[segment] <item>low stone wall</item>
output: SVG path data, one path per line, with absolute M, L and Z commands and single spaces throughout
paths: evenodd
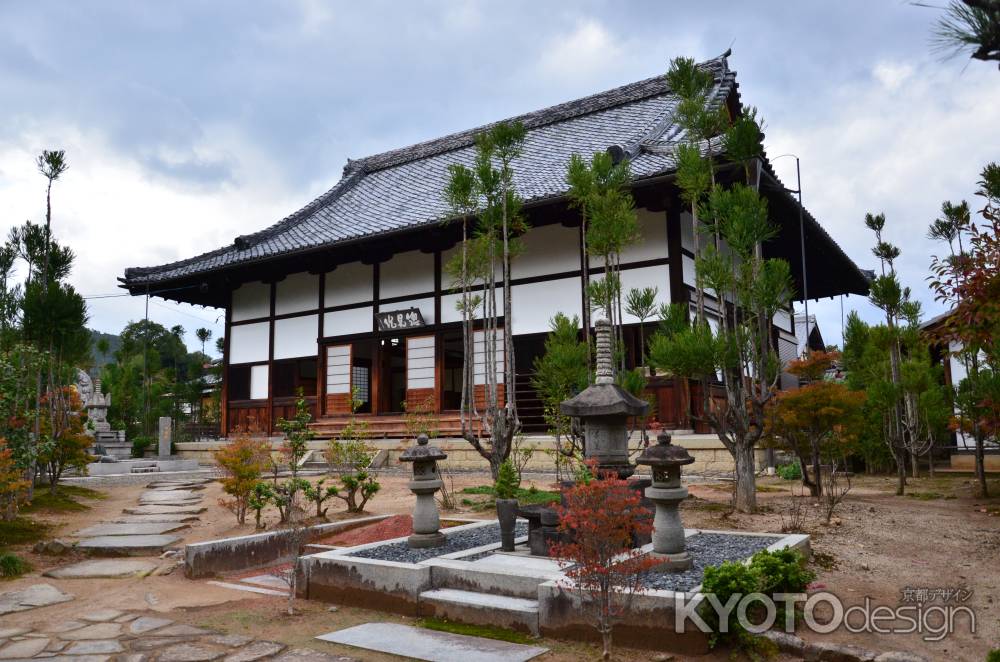
M 975 455 L 971 452 L 953 452 L 950 457 L 950 469 L 958 471 L 975 472 Z M 994 453 L 984 454 L 984 467 L 987 472 L 1000 472 L 1000 454 Z
M 687 449 L 695 459 L 694 463 L 684 468 L 687 473 L 723 473 L 732 472 L 734 468 L 732 456 L 714 434 L 675 435 L 672 442 Z M 438 464 L 444 470 L 468 471 L 473 470 L 488 470 L 488 463 L 465 440 L 454 438 L 440 438 L 432 441 L 448 454 L 448 459 Z M 555 470 L 555 440 L 550 435 L 526 436 L 521 443 L 521 448 L 535 448 L 534 452 L 526 467 L 528 471 L 550 472 Z M 175 444 L 181 457 L 196 459 L 203 463 L 212 463 L 212 452 L 225 444 L 225 440 L 205 442 L 184 442 Z M 398 456 L 413 442 L 397 439 L 382 439 L 369 442 L 374 447 L 387 453 L 387 466 L 395 467 L 399 466 Z M 307 446 L 311 449 L 321 450 L 326 447 L 326 441 L 314 441 Z M 763 467 L 765 450 L 757 450 L 757 467 Z M 282 442 L 281 438 L 272 438 L 271 442 L 276 451 Z M 638 435 L 633 435 L 630 445 L 634 447 L 638 445 Z
M 200 578 L 261 567 L 290 560 L 293 556 L 293 533 L 288 530 L 277 530 L 257 534 L 190 544 L 185 547 L 185 575 L 190 578 Z M 374 515 L 309 527 L 305 542 L 312 542 L 333 534 L 386 519 L 390 515 Z

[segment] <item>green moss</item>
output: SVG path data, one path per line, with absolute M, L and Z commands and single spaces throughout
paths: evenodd
M 56 512 L 76 512 L 90 509 L 89 505 L 82 503 L 79 499 L 96 500 L 106 499 L 107 495 L 101 492 L 87 488 L 67 485 L 60 485 L 54 495 L 48 487 L 38 488 L 31 503 L 22 508 L 23 512 L 51 511 Z
M 32 566 L 25 560 L 11 552 L 0 551 L 0 577 L 7 579 L 12 579 L 32 571 Z
M 0 547 L 27 544 L 33 543 L 44 538 L 49 530 L 49 525 L 24 517 L 18 517 L 10 521 L 0 521 Z
M 551 491 L 541 490 L 534 486 L 527 488 L 518 488 L 515 493 L 515 497 L 521 505 L 543 505 L 558 504 L 561 499 L 560 493 Z M 463 494 L 489 497 L 482 500 L 476 500 L 465 498 L 461 500 L 462 505 L 479 510 L 488 510 L 495 507 L 494 492 L 493 486 L 483 485 L 482 486 L 466 487 L 459 491 Z
M 493 626 L 458 623 L 436 618 L 428 618 L 419 621 L 417 625 L 426 629 L 470 636 L 480 637 L 522 644 L 528 644 L 532 642 L 532 638 L 528 634 Z

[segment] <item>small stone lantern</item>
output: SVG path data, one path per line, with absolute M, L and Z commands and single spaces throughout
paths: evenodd
M 596 459 L 599 472 L 614 472 L 623 480 L 634 474 L 634 466 L 629 462 L 627 421 L 631 417 L 645 415 L 649 407 L 647 402 L 630 394 L 614 382 L 610 322 L 602 318 L 595 323 L 596 337 L 596 382 L 574 397 L 560 403 L 560 410 L 562 414 L 580 419 L 584 427 L 585 449 L 585 460 Z
M 413 462 L 413 477 L 408 486 L 416 496 L 416 503 L 413 514 L 413 533 L 408 539 L 408 545 L 412 548 L 425 548 L 442 546 L 447 540 L 440 530 L 440 519 L 434 495 L 443 485 L 437 467 L 437 461 L 446 459 L 447 455 L 439 448 L 428 445 L 428 438 L 426 434 L 420 434 L 417 439 L 417 445 L 406 450 L 400 457 L 400 462 Z
M 681 467 L 695 461 L 684 447 L 671 445 L 671 435 L 662 431 L 657 438 L 657 444 L 649 446 L 636 461 L 637 465 L 650 465 L 652 472 L 652 485 L 645 490 L 645 496 L 655 503 L 655 514 L 652 537 L 653 550 L 650 555 L 666 562 L 655 569 L 664 571 L 683 571 L 692 567 L 692 558 L 685 548 L 685 535 L 678 508 L 680 502 L 688 496 L 688 489 L 681 486 Z

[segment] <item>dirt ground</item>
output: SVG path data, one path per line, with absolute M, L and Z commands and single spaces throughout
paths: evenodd
M 961 474 L 911 480 L 910 491 L 921 498 L 894 496 L 892 478 L 858 477 L 830 526 L 824 525 L 818 500 L 790 495 L 788 482 L 770 478 L 759 481 L 761 513 L 751 516 L 730 513 L 727 484 L 691 484 L 692 497 L 682 505 L 682 518 L 688 528 L 779 532 L 796 502 L 805 514 L 804 531 L 812 536 L 813 568 L 818 574 L 816 587 L 835 593 L 848 605 L 863 604 L 867 596 L 873 605 L 900 606 L 905 588 L 968 588 L 973 592 L 965 603 L 976 613 L 976 634 L 969 633 L 967 621 L 959 620 L 956 632 L 937 642 L 924 641 L 921 634 L 854 634 L 842 628 L 826 636 L 799 630 L 801 637 L 855 644 L 878 650 L 909 650 L 935 659 L 982 661 L 991 647 L 1000 646 L 1000 574 L 997 551 L 1000 546 L 1000 498 L 985 500 L 972 497 L 972 479 Z M 196 591 L 179 571 L 168 576 L 121 580 L 57 580 L 38 577 L 46 568 L 71 562 L 75 558 L 39 556 L 22 547 L 16 550 L 36 567 L 30 576 L 0 583 L 0 592 L 46 581 L 78 597 L 72 602 L 5 616 L 4 625 L 46 621 L 78 614 L 81 608 L 145 609 L 166 613 L 177 620 L 372 660 L 399 659 L 315 641 L 314 635 L 369 621 L 407 622 L 405 617 L 343 606 L 332 613 L 328 605 L 298 601 L 296 616 L 285 616 L 286 601 L 282 598 L 252 595 L 199 582 Z M 31 516 L 54 527 L 49 537 L 60 537 L 91 524 L 116 518 L 124 507 L 136 504 L 142 486 L 104 488 L 105 499 L 85 501 L 89 509 L 81 512 L 35 513 Z M 184 534 L 184 543 L 252 533 L 252 524 L 237 528 L 233 514 L 222 505 L 223 495 L 218 484 L 210 484 L 204 493 L 207 510 Z M 402 474 L 380 476 L 383 489 L 369 504 L 369 513 L 407 514 L 414 503 Z M 597 650 L 586 644 L 546 640 L 539 642 L 552 650 L 539 660 L 562 661 L 599 658 Z M 455 474 L 454 489 L 488 483 L 486 474 Z M 615 657 L 622 660 L 649 660 L 650 652 L 620 649 Z M 487 518 L 490 513 L 462 507 L 443 515 Z M 726 660 L 729 654 L 721 651 L 692 660 Z M 346 517 L 337 501 L 330 508 L 331 520 Z M 532 481 L 541 489 L 552 488 L 551 478 L 537 477 Z M 993 492 L 1000 495 L 1000 480 L 992 482 Z

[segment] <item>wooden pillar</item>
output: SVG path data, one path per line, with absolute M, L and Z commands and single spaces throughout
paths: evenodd
M 229 291 L 229 301 L 226 308 L 223 341 L 222 372 L 222 384 L 219 403 L 220 409 L 219 413 L 220 421 L 220 435 L 223 437 L 228 437 L 229 431 L 228 401 L 229 367 L 229 355 L 232 315 L 232 290 Z
M 276 282 L 270 282 L 269 319 L 268 378 L 266 411 L 267 421 L 267 425 L 266 429 L 269 434 L 273 433 L 274 429 L 273 410 L 273 376 L 275 323 L 276 297 Z

